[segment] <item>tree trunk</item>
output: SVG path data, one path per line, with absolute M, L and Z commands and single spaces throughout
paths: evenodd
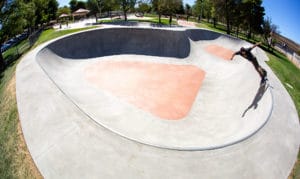
M 97 25 L 98 21 L 97 13 L 95 15 L 96 23 Z
M 230 34 L 230 24 L 228 18 L 227 20 L 227 24 L 226 27 L 227 25 L 226 29 L 226 33 L 229 34 Z
M 252 35 L 252 29 L 250 24 L 249 26 L 249 30 L 247 36 L 248 39 L 250 39 Z
M 159 14 L 159 24 L 161 24 L 161 14 L 159 12 L 158 16 Z
M 226 15 L 226 27 L 227 25 L 226 30 L 227 34 L 230 34 L 230 20 L 229 13 L 228 4 L 228 0 L 226 0 L 225 3 L 225 9 L 226 13 L 225 11 Z
M 216 18 L 213 18 L 213 23 L 215 29 L 216 27 Z
M 127 21 L 127 12 L 125 10 L 124 13 L 125 21 Z
M 172 15 L 171 13 L 169 20 L 169 24 L 171 27 L 172 21 Z
M 239 33 L 239 26 L 237 26 L 236 29 L 236 37 L 238 37 Z
M 4 59 L 1 51 L 0 53 L 0 72 L 4 71 L 5 67 L 5 64 Z

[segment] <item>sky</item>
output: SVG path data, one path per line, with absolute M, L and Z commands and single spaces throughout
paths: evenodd
M 294 41 L 299 44 L 300 44 L 300 0 L 263 0 L 263 4 L 262 4 L 265 9 L 265 17 L 270 17 L 272 21 L 272 23 L 278 26 L 280 31 L 282 35 Z M 58 0 L 59 4 L 60 8 L 61 7 L 68 4 L 70 0 Z M 183 0 L 184 4 L 189 3 L 187 4 L 193 5 L 195 1 L 196 0 Z

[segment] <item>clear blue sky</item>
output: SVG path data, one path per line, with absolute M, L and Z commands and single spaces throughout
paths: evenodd
M 69 4 L 70 0 L 57 0 L 59 4 L 59 7 L 68 6 L 69 6 Z
M 272 21 L 272 23 L 278 26 L 280 31 L 282 35 L 300 44 L 300 0 L 263 0 L 263 6 L 265 9 L 265 17 L 270 17 Z M 195 1 L 196 0 L 183 0 L 184 4 L 189 3 L 187 4 L 193 5 Z
M 277 25 L 279 28 L 279 30 L 283 36 L 287 37 L 296 42 L 300 45 L 300 0 L 263 0 L 263 5 L 265 9 L 266 16 L 270 17 L 272 19 L 272 23 Z M 61 7 L 68 4 L 70 0 L 58 0 L 60 7 Z M 183 0 L 184 4 L 189 3 L 187 4 L 193 5 L 195 1 L 196 0 Z

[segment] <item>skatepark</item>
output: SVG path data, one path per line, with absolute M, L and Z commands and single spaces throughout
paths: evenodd
M 36 165 L 45 178 L 197 178 L 287 178 L 296 160 L 300 141 L 300 131 L 297 113 L 290 96 L 265 62 L 268 58 L 264 51 L 257 47 L 252 50 L 261 65 L 268 73 L 268 84 L 261 85 L 259 76 L 252 64 L 241 56 L 236 56 L 230 61 L 231 55 L 242 47 L 249 47 L 253 45 L 242 40 L 203 29 L 179 28 L 106 27 L 82 32 L 55 39 L 38 47 L 24 56 L 16 71 L 17 102 L 22 128 L 27 146 Z

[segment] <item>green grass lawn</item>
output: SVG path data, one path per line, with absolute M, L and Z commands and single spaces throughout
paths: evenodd
M 275 52 L 275 54 L 268 53 L 268 56 L 270 60 L 267 63 L 271 68 L 276 75 L 280 80 L 287 90 L 291 96 L 294 102 L 298 112 L 298 116 L 300 117 L 300 70 L 282 54 L 278 52 Z
M 34 46 L 35 47 L 47 41 L 64 35 L 77 32 L 90 29 L 96 28 L 96 26 L 92 26 L 90 27 L 75 29 L 70 29 L 66 30 L 56 31 L 53 29 L 49 29 L 42 32 L 40 36 L 36 42 Z

